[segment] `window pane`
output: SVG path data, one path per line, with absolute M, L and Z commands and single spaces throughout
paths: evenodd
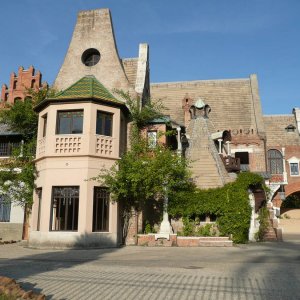
M 93 231 L 108 231 L 109 229 L 109 193 L 107 189 L 105 188 L 99 187 L 95 187 L 94 189 L 94 193 L 93 214 Z
M 58 125 L 57 134 L 80 134 L 82 133 L 83 125 L 83 110 L 79 110 L 81 111 L 64 111 L 58 112 Z
M 112 136 L 112 128 L 113 116 L 112 114 L 99 111 L 97 113 L 96 130 L 96 134 L 108 136 Z
M 11 203 L 4 200 L 6 199 L 2 196 L 0 196 L 0 222 L 8 222 L 10 221 Z
M 155 148 L 155 147 L 157 143 L 157 132 L 155 131 L 148 131 L 147 134 L 149 148 Z
M 76 117 L 76 114 L 73 118 L 73 124 L 72 133 L 74 134 L 78 134 L 82 133 L 83 123 L 83 116 L 77 115 Z
M 40 229 L 41 212 L 42 198 L 42 188 L 37 188 L 36 193 L 37 193 L 38 201 L 38 209 L 37 224 L 37 231 L 41 230 Z
M 101 112 L 97 112 L 96 130 L 96 134 L 102 135 L 103 133 L 103 116 Z
M 110 115 L 106 115 L 105 120 L 105 130 L 104 135 L 109 136 L 113 135 L 111 134 L 112 126 L 112 116 Z
M 79 196 L 79 187 L 53 187 L 52 210 L 51 208 L 52 213 L 51 220 L 52 218 L 51 230 L 64 231 L 74 231 L 78 230 L 78 218 Z
M 70 133 L 71 123 L 71 117 L 66 114 L 61 114 L 60 112 L 59 117 L 59 125 L 58 134 L 68 134 Z
M 290 165 L 291 171 L 291 175 L 299 175 L 298 163 L 291 163 Z
M 47 136 L 46 135 L 47 125 L 47 116 L 46 114 L 43 118 L 43 137 Z
M 272 174 L 282 174 L 283 172 L 283 160 L 281 152 L 275 149 L 273 149 L 268 151 L 268 160 L 269 172 Z

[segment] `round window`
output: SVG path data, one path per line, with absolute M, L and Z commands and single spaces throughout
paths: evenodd
M 99 62 L 100 58 L 100 53 L 97 49 L 91 48 L 84 51 L 81 58 L 82 62 L 85 66 L 93 66 L 97 64 Z

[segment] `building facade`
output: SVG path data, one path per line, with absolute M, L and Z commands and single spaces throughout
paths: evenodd
M 42 75 L 39 70 L 35 73 L 34 67 L 30 66 L 26 71 L 23 67 L 19 67 L 17 76 L 13 71 L 10 77 L 10 82 L 8 87 L 6 84 L 2 84 L 0 109 L 7 109 L 17 101 L 24 101 L 26 97 L 30 97 L 27 90 L 32 89 L 36 91 L 42 87 Z M 23 208 L 13 203 L 7 203 L 3 196 L 0 196 L 0 237 L 3 240 L 21 240 L 23 228 L 24 212 Z M 11 130 L 6 124 L 0 123 L 0 160 L 6 160 L 12 155 L 14 150 L 22 146 L 23 140 L 22 135 Z
M 153 144 L 157 142 L 158 132 L 166 128 L 165 120 L 177 131 L 176 139 L 172 142 L 176 151 L 183 151 L 192 161 L 191 167 L 195 183 L 201 188 L 207 188 L 221 186 L 235 179 L 237 172 L 244 171 L 256 172 L 265 176 L 272 192 L 268 200 L 276 207 L 280 207 L 280 191 L 290 194 L 300 191 L 298 184 L 300 154 L 299 133 L 300 112 L 296 108 L 293 115 L 283 116 L 263 116 L 260 101 L 257 76 L 253 74 L 248 78 L 216 80 L 205 80 L 182 82 L 150 83 L 149 66 L 149 50 L 147 44 L 140 44 L 138 57 L 121 59 L 118 54 L 110 12 L 106 9 L 79 12 L 72 38 L 66 55 L 53 87 L 60 92 L 53 97 L 46 99 L 36 107 L 39 117 L 38 137 L 36 155 L 36 165 L 38 173 L 31 221 L 30 244 L 34 246 L 50 246 L 54 247 L 69 246 L 95 246 L 108 247 L 120 245 L 122 238 L 118 204 L 110 201 L 107 189 L 96 182 L 89 179 L 98 175 L 103 168 L 108 169 L 116 162 L 127 148 L 128 118 L 128 110 L 123 100 L 115 93 L 116 89 L 123 90 L 133 96 L 140 96 L 142 104 L 151 95 L 151 99 L 161 99 L 166 108 L 166 119 L 157 121 L 150 124 L 146 134 Z M 7 101 L 12 101 L 8 94 L 3 90 Z
M 125 151 L 127 146 L 127 136 L 128 110 L 124 102 L 114 95 L 114 89 L 121 89 L 127 91 L 133 96 L 139 95 L 142 101 L 149 96 L 148 46 L 144 44 L 139 45 L 139 57 L 132 60 L 123 60 L 119 58 L 114 36 L 110 13 L 108 9 L 91 11 L 83 11 L 79 13 L 77 21 L 69 48 L 54 84 L 55 89 L 61 91 L 51 99 L 46 99 L 37 106 L 36 110 L 39 114 L 38 142 L 36 156 L 36 165 L 39 176 L 36 181 L 37 191 L 32 212 L 32 218 L 30 240 L 30 245 L 65 246 L 98 246 L 107 247 L 118 246 L 121 242 L 118 205 L 109 201 L 109 195 L 106 188 L 96 182 L 89 179 L 98 175 L 103 168 L 108 169 L 120 158 L 121 153 Z
M 28 89 L 37 90 L 42 87 L 42 74 L 38 70 L 35 74 L 35 70 L 33 66 L 31 66 L 25 71 L 23 67 L 19 67 L 18 71 L 18 75 L 11 73 L 9 87 L 5 84 L 2 85 L 1 96 L 1 103 L 2 107 L 7 104 L 12 105 L 17 101 L 21 100 L 22 102 L 28 95 Z

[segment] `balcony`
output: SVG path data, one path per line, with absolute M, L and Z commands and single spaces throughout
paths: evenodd
M 239 172 L 241 168 L 240 167 L 240 160 L 241 159 L 230 156 L 228 156 L 224 157 L 221 153 L 220 156 L 224 164 L 225 168 L 227 171 L 228 172 Z
M 38 145 L 36 155 L 37 159 L 42 157 L 49 156 L 77 156 L 88 155 L 101 157 L 115 159 L 119 159 L 119 144 L 118 139 L 109 136 L 90 134 L 86 135 L 82 134 L 73 134 L 69 135 L 58 135 L 43 137 L 38 140 Z

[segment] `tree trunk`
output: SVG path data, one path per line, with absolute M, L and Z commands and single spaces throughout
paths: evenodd
M 135 245 L 138 245 L 138 211 L 139 210 L 135 209 Z

